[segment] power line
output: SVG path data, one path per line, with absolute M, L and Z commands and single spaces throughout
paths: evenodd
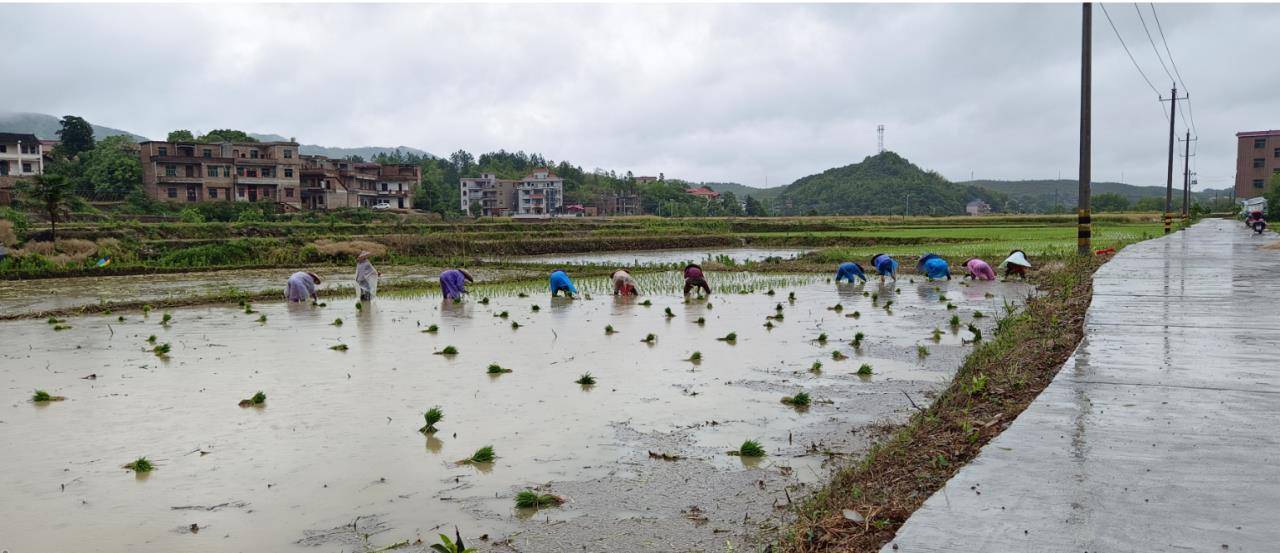
M 1171 65 L 1183 90 L 1189 92 L 1184 80 L 1181 76 L 1164 34 L 1162 28 L 1157 12 L 1153 3 L 1149 3 L 1158 31 L 1160 35 Z M 1198 131 L 1196 128 L 1193 110 L 1192 110 L 1190 101 L 1188 98 L 1187 107 L 1187 111 L 1193 132 L 1198 135 Z
M 1154 93 L 1160 98 L 1160 92 L 1152 83 L 1135 59 L 1119 32 L 1110 16 L 1104 4 L 1098 3 L 1099 7 L 1101 7 L 1105 17 L 1113 31 L 1135 68 Z M 1169 115 L 1163 110 L 1163 106 L 1160 106 L 1161 111 L 1167 121 Z
M 1156 56 L 1166 74 L 1171 81 L 1175 80 L 1174 76 L 1169 70 L 1158 50 L 1151 35 L 1140 10 L 1137 3 L 1133 3 L 1134 7 L 1139 17 L 1141 23 Z

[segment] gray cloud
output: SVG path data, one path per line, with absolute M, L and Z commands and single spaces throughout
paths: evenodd
M 226 127 L 295 136 L 304 141 L 336 146 L 408 144 L 442 154 L 461 148 L 475 152 L 522 149 L 583 165 L 687 178 L 777 185 L 874 153 L 876 124 L 886 124 L 888 147 L 953 179 L 1074 177 L 1077 168 L 1079 5 L 241 5 L 0 5 L 2 19 L 21 22 L 0 37 L 0 72 L 6 75 L 0 105 L 9 110 L 82 115 L 94 122 L 160 138 L 175 127 L 197 130 Z M 1196 161 L 1203 187 L 1229 185 L 1234 174 L 1235 132 L 1280 126 L 1280 79 L 1267 38 L 1280 23 L 1280 5 L 1158 5 L 1167 38 L 1191 92 L 1200 139 Z M 1156 98 L 1131 65 L 1099 9 L 1094 12 L 1094 178 L 1163 184 L 1167 127 Z M 1108 5 L 1129 47 L 1158 88 L 1169 87 L 1131 4 Z

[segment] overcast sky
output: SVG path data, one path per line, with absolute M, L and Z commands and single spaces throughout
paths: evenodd
M 226 127 L 296 137 L 300 141 L 330 146 L 409 145 L 443 156 L 453 151 L 525 150 L 584 166 L 699 180 L 775 186 L 832 167 L 855 162 L 876 151 L 876 124 L 886 125 L 886 147 L 951 179 L 1075 178 L 1078 154 L 1080 6 L 1069 5 L 432 5 L 8 5 L 0 5 L 0 20 L 9 21 L 0 40 L 0 110 L 82 115 L 93 122 L 160 139 L 172 128 L 203 130 Z M 1178 68 L 1190 91 L 1197 130 L 1200 188 L 1230 186 L 1235 171 L 1235 131 L 1280 128 L 1280 70 L 1276 70 L 1276 29 L 1280 29 L 1280 5 L 1157 5 L 1158 15 Z M 1168 127 L 1155 93 L 1139 76 L 1096 4 L 1094 24 L 1094 179 L 1164 184 Z M 1131 4 L 1108 4 L 1108 10 L 1138 62 L 1166 97 L 1170 84 Z M 1147 4 L 1142 12 L 1161 52 L 1165 52 Z

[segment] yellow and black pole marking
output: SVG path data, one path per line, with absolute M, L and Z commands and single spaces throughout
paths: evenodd
M 1091 219 L 1090 210 L 1081 208 L 1078 212 L 1078 253 L 1081 255 L 1088 255 L 1091 251 Z
M 1165 234 L 1169 234 L 1171 232 L 1172 216 L 1171 212 L 1165 211 L 1163 219 L 1163 229 Z

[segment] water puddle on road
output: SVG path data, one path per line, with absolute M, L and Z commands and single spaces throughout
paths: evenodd
M 923 405 L 926 391 L 942 388 L 967 351 L 968 330 L 949 331 L 946 320 L 956 313 L 967 325 L 976 309 L 988 314 L 976 323 L 989 334 L 999 305 L 1025 297 L 1030 289 L 1021 283 L 921 284 L 834 286 L 821 275 L 711 275 L 731 292 L 684 304 L 672 290 L 679 277 L 651 277 L 641 283 L 657 293 L 639 298 L 548 299 L 542 286 L 480 288 L 491 301 L 442 302 L 438 295 L 380 298 L 357 309 L 352 298 L 326 298 L 327 307 L 259 302 L 250 315 L 237 305 L 174 309 L 166 326 L 159 311 L 69 318 L 64 331 L 38 320 L 0 322 L 0 374 L 6 405 L 0 412 L 0 432 L 7 447 L 0 466 L 0 546 L 13 551 L 94 549 L 98 551 L 335 550 L 374 546 L 421 538 L 432 542 L 438 529 L 462 528 L 465 535 L 519 536 L 525 550 L 557 550 L 556 542 L 532 539 L 538 532 L 582 532 L 602 522 L 657 533 L 687 530 L 691 520 L 711 520 L 686 535 L 693 543 L 716 543 L 719 518 L 744 518 L 732 499 L 712 506 L 718 494 L 753 502 L 753 484 L 764 472 L 791 482 L 821 481 L 830 455 L 856 453 L 849 429 L 908 414 L 907 394 Z M 561 508 L 533 512 L 514 509 L 512 497 L 519 490 L 545 483 L 571 500 Z M 770 455 L 757 462 L 724 454 L 747 438 L 758 439 Z M 445 411 L 437 433 L 422 435 L 423 412 L 437 404 Z M 120 467 L 143 455 L 158 469 L 141 479 Z M 455 463 L 492 444 L 497 460 L 480 466 Z M 815 399 L 809 409 L 790 408 L 779 400 L 803 390 Z M 36 388 L 68 399 L 45 406 L 28 401 Z M 264 407 L 241 408 L 236 404 L 261 389 L 267 397 Z M 152 354 L 149 335 L 172 347 L 166 359 Z M 593 387 L 573 382 L 588 371 L 597 379 Z M 599 547 L 619 551 L 639 547 L 622 542 Z M 874 369 L 867 379 L 854 374 L 864 362 Z M 587 279 L 581 287 L 600 291 L 604 281 Z M 865 335 L 860 348 L 849 344 L 856 331 Z M 489 376 L 490 363 L 513 371 Z M 681 457 L 678 461 L 651 458 L 650 452 Z M 938 344 L 929 334 L 936 327 L 946 331 Z M 457 355 L 436 355 L 450 345 Z M 732 331 L 737 342 L 718 341 Z

